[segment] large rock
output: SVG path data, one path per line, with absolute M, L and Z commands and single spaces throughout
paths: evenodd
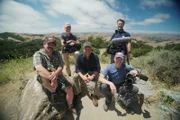
M 65 109 L 58 109 L 57 106 L 52 106 L 48 99 L 47 95 L 46 95 L 42 89 L 42 88 L 41 84 L 37 82 L 36 77 L 33 78 L 35 79 L 30 79 L 27 84 L 20 98 L 19 105 L 19 109 L 18 120 L 36 120 L 47 119 L 51 119 L 55 117 L 60 119 L 62 116 L 66 111 Z

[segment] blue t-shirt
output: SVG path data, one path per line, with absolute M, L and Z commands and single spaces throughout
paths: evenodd
M 130 71 L 128 70 L 132 70 L 136 69 L 134 68 L 133 67 L 129 65 L 123 64 L 122 65 L 120 68 L 116 68 L 114 63 L 112 64 L 111 64 L 106 67 L 102 73 L 107 79 L 108 76 L 108 80 L 114 83 L 115 84 L 120 84 L 124 81 L 126 74 Z

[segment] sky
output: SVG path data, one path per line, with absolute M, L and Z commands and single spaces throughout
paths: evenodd
M 117 27 L 116 21 L 119 19 L 124 19 L 125 23 L 124 30 L 130 33 L 171 33 L 180 34 L 180 1 L 178 0 L 0 0 L 0 33 L 5 32 L 30 33 L 38 34 L 49 33 L 60 33 L 64 31 L 64 27 L 63 27 L 65 23 L 70 23 L 72 27 L 72 32 L 113 32 Z

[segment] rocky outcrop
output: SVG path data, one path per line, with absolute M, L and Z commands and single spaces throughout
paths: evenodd
M 55 118 L 55 117 L 60 119 L 66 111 L 66 109 L 62 108 L 61 110 L 61 106 L 55 105 L 56 106 L 52 106 L 48 99 L 47 95 L 46 95 L 42 89 L 42 88 L 41 84 L 37 82 L 36 78 L 34 76 L 34 79 L 30 79 L 27 84 L 20 98 L 19 105 L 18 120 L 35 120 L 50 119 Z

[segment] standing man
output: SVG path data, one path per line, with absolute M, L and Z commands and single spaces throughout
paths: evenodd
M 37 72 L 37 80 L 41 83 L 43 87 L 46 92 L 45 92 L 48 96 L 50 93 L 51 97 L 51 102 L 55 101 L 53 96 L 58 92 L 57 89 L 58 88 L 62 89 L 66 94 L 66 100 L 70 109 L 75 113 L 76 111 L 73 107 L 72 109 L 73 103 L 72 104 L 73 98 L 73 92 L 72 87 L 71 85 L 63 75 L 62 73 L 63 67 L 63 62 L 61 54 L 56 50 L 55 49 L 56 45 L 56 41 L 52 38 L 54 37 L 46 37 L 43 44 L 43 48 L 36 52 L 35 53 L 33 56 L 33 64 L 34 68 Z
M 125 21 L 121 19 L 118 19 L 117 21 L 117 25 L 118 29 L 116 30 L 115 31 L 115 32 L 112 36 L 110 40 L 114 39 L 114 38 L 129 37 L 130 37 L 130 34 L 128 32 L 124 31 L 124 28 L 123 30 L 125 23 Z M 126 56 L 127 57 L 131 56 L 130 55 L 131 49 L 131 42 L 127 42 L 129 43 L 124 43 L 117 45 L 121 47 L 120 48 L 119 52 L 123 52 Z M 114 63 L 114 54 L 111 54 L 111 63 Z
M 104 110 L 104 111 L 108 111 L 108 109 L 112 101 L 112 98 L 113 94 L 117 93 L 122 95 L 122 92 L 126 91 L 127 92 L 131 93 L 131 95 L 136 95 L 138 92 L 138 88 L 132 85 L 132 86 L 125 88 L 124 89 L 123 82 L 124 84 L 126 74 L 129 73 L 134 76 L 138 75 L 140 73 L 139 70 L 136 69 L 129 65 L 124 64 L 123 62 L 124 58 L 124 54 L 120 52 L 117 52 L 115 55 L 114 59 L 114 63 L 111 64 L 107 66 L 104 70 L 101 75 L 101 78 L 99 79 L 102 84 L 100 88 L 105 97 L 105 102 L 103 106 Z M 107 79 L 108 77 L 108 81 Z M 129 105 L 128 107 L 130 107 Z
M 100 64 L 98 56 L 93 52 L 92 51 L 92 46 L 90 42 L 85 42 L 83 46 L 83 52 L 81 52 L 78 56 L 76 60 L 76 73 L 73 77 L 75 82 L 78 78 L 83 85 L 84 82 L 87 87 L 89 94 L 91 97 L 92 103 L 93 101 L 94 106 L 98 106 L 97 95 L 98 97 L 98 82 L 100 70 Z
M 72 51 L 68 48 L 75 46 L 77 44 L 79 44 L 79 40 L 77 40 L 76 36 L 71 33 L 71 25 L 68 23 L 67 22 L 64 26 L 65 32 L 62 33 L 60 37 L 62 48 L 62 53 L 66 68 L 66 71 L 69 76 L 71 76 L 71 72 L 70 68 L 69 57 L 71 55 L 75 57 L 73 58 L 76 58 L 75 53 L 75 51 Z

